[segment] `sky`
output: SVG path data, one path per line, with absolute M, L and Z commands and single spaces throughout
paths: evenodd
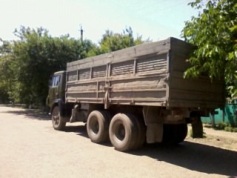
M 197 11 L 186 4 L 193 0 L 0 0 L 0 38 L 4 40 L 16 40 L 17 38 L 13 33 L 16 28 L 18 29 L 22 26 L 33 28 L 43 27 L 48 30 L 50 35 L 56 37 L 68 34 L 72 37 L 76 38 L 80 38 L 80 28 L 82 27 L 84 31 L 84 39 L 88 39 L 97 44 L 101 39 L 106 30 L 110 30 L 116 33 L 122 33 L 124 29 L 131 27 L 135 37 L 142 36 L 144 40 L 148 39 L 155 41 L 171 37 L 181 38 L 180 35 L 184 26 L 184 22 L 191 19 L 191 17 L 197 15 Z

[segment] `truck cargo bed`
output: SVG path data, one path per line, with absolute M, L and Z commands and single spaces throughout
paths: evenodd
M 211 81 L 206 77 L 201 77 L 197 79 L 183 79 L 183 72 L 187 69 L 189 65 L 186 61 L 192 51 L 192 46 L 180 40 L 173 38 L 169 38 L 165 40 L 151 43 L 147 43 L 117 51 L 97 56 L 71 62 L 67 64 L 66 102 L 85 103 L 99 103 L 104 104 L 108 107 L 113 104 L 126 105 L 158 106 L 175 107 L 203 107 L 214 108 L 223 104 L 224 90 L 222 81 Z

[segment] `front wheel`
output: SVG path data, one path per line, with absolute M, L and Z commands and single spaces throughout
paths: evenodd
M 52 124 L 54 129 L 57 130 L 63 130 L 65 128 L 66 124 L 66 122 L 65 122 L 60 114 L 59 107 L 57 106 L 56 105 L 53 109 L 52 114 L 52 118 L 51 116 L 52 120 Z

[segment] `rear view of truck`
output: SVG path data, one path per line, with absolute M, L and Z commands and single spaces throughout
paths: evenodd
M 165 39 L 167 40 L 144 44 L 105 54 L 76 61 L 67 64 L 66 72 L 60 73 L 65 79 L 62 78 L 60 86 L 65 88 L 65 95 L 51 104 L 53 125 L 55 129 L 62 129 L 63 127 L 57 127 L 57 123 L 65 126 L 66 122 L 82 121 L 87 123 L 86 125 L 88 135 L 92 142 L 101 143 L 105 142 L 109 140 L 115 148 L 120 151 L 125 151 L 138 148 L 142 146 L 144 142 L 153 143 L 157 142 L 176 143 L 182 142 L 185 138 L 187 133 L 187 122 L 200 122 L 200 116 L 211 111 L 224 104 L 224 90 L 222 81 L 210 81 L 207 77 L 203 76 L 195 79 L 183 79 L 183 72 L 189 67 L 187 60 L 193 50 L 192 46 L 180 40 L 173 38 Z M 196 127 L 201 127 L 198 123 Z

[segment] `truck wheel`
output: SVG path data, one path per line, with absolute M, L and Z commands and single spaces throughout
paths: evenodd
M 128 115 L 119 113 L 120 114 L 116 114 L 112 119 L 109 128 L 109 134 L 110 140 L 115 149 L 119 151 L 127 151 L 131 149 L 133 149 L 137 142 L 138 130 L 134 118 Z
M 175 144 L 177 144 L 181 142 L 183 142 L 187 135 L 187 129 L 188 131 L 187 126 L 187 124 L 178 124 L 180 125 L 176 125 L 176 133 L 177 135 L 175 140 Z
M 187 134 L 187 124 L 180 124 L 176 125 L 169 124 L 165 125 L 164 125 L 163 142 L 163 143 L 172 144 L 177 144 L 181 142 L 186 138 Z
M 137 120 L 138 124 L 139 134 L 138 139 L 138 143 L 137 148 L 139 148 L 143 146 L 145 142 L 146 136 L 146 127 L 144 121 L 143 122 L 142 118 L 138 118 Z
M 52 118 L 51 116 L 52 120 L 52 124 L 54 129 L 57 130 L 63 130 L 65 127 L 66 123 L 63 119 L 61 115 L 60 114 L 58 105 L 57 107 L 56 105 L 53 109 L 52 114 Z
M 108 141 L 109 139 L 109 135 L 108 131 L 109 129 L 109 125 L 111 118 L 110 113 L 105 111 L 93 111 L 89 114 L 87 122 L 87 131 L 88 135 L 92 142 L 98 143 L 102 143 Z
M 145 141 L 146 134 L 145 136 L 146 131 L 145 124 L 142 119 L 134 115 L 128 114 L 126 115 L 129 116 L 130 119 L 133 119 L 133 121 L 137 130 L 138 130 L 138 132 L 134 139 L 135 141 L 134 145 L 135 146 L 131 145 L 131 149 L 136 149 L 142 147 Z

